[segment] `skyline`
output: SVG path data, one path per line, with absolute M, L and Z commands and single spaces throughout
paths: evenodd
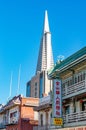
M 25 95 L 26 89 L 26 84 L 34 75 L 36 71 L 37 62 L 38 58 L 38 54 L 40 45 L 41 38 L 43 30 L 44 16 L 45 10 L 49 11 L 48 12 L 49 25 L 52 37 L 52 44 L 54 59 L 54 63 L 56 63 L 57 57 L 57 56 L 62 55 L 66 58 L 82 48 L 82 47 L 86 46 L 86 11 L 85 4 L 86 6 L 86 1 L 84 0 L 82 2 L 77 0 L 72 2 L 67 0 L 66 1 L 62 0 L 60 2 L 51 0 L 50 2 L 46 1 L 47 0 L 41 1 L 35 0 L 34 2 L 26 0 L 24 1 L 16 0 L 14 1 L 8 0 L 8 2 L 5 0 L 1 1 L 0 2 L 0 19 L 1 17 L 0 24 L 0 103 L 4 103 L 6 102 L 9 95 L 10 88 L 11 72 L 13 72 L 12 93 L 12 97 L 16 95 L 18 86 L 18 79 L 19 67 L 21 63 L 20 89 L 20 93 L 24 95 Z

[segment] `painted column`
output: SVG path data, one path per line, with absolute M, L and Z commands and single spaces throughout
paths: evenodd
M 76 112 L 80 112 L 81 110 L 80 106 L 80 102 L 78 100 L 76 103 Z
M 46 124 L 46 114 L 47 113 L 43 112 L 43 123 L 44 127 Z

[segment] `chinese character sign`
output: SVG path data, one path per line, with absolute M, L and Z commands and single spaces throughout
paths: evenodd
M 53 118 L 53 124 L 55 125 L 62 126 L 63 125 L 63 121 L 62 118 Z
M 57 117 L 57 118 L 62 116 L 62 105 L 61 92 L 61 80 L 54 80 L 54 89 L 53 93 L 54 91 L 53 96 L 53 100 L 54 98 L 53 105 L 53 117 Z

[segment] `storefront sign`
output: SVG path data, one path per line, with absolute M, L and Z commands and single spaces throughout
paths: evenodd
M 56 118 L 61 118 L 62 116 L 62 105 L 61 92 L 61 80 L 54 80 L 54 89 L 53 93 L 54 91 L 53 96 L 53 117 Z
M 63 121 L 62 118 L 53 118 L 53 124 L 55 125 L 62 126 L 63 125 Z

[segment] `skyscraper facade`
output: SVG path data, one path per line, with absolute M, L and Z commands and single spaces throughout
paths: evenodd
M 36 73 L 39 71 L 41 72 L 42 71 L 49 70 L 52 66 L 53 68 L 53 57 L 51 43 L 51 35 L 49 27 L 48 16 L 47 11 L 45 11 L 45 15 L 44 24 L 43 33 L 40 45 L 39 53 L 37 66 Z
M 52 85 L 53 85 L 51 80 L 48 80 L 47 73 L 48 70 L 52 68 L 54 64 L 53 60 L 53 56 L 51 42 L 51 34 L 49 26 L 48 18 L 48 14 L 46 10 L 45 12 L 44 23 L 42 36 L 40 44 L 38 59 L 36 71 L 36 73 L 31 79 L 29 82 L 27 82 L 26 96 L 29 97 L 36 97 L 40 98 L 49 94 L 49 93 L 52 89 Z

